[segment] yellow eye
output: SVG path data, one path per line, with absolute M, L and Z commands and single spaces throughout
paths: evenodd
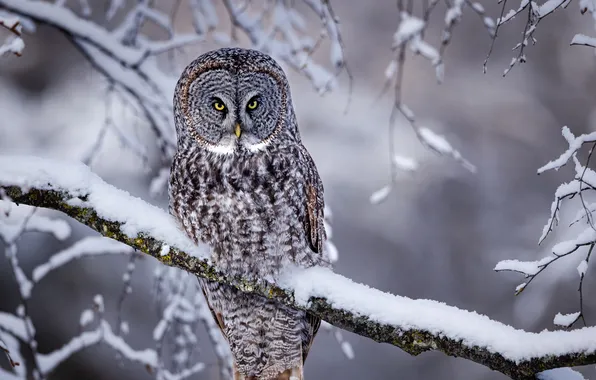
M 257 108 L 259 104 L 258 100 L 254 99 L 248 103 L 247 107 L 249 110 L 253 110 Z
M 222 101 L 216 101 L 213 103 L 213 107 L 218 111 L 224 111 L 226 107 L 225 106 Z

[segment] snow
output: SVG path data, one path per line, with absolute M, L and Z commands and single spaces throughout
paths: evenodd
M 553 323 L 556 325 L 564 327 L 568 327 L 572 325 L 577 319 L 580 315 L 582 313 L 578 312 L 574 312 L 576 313 L 565 314 L 557 313 L 554 318 Z
M 17 9 L 21 12 L 35 18 L 63 27 L 78 36 L 83 36 L 87 39 L 92 41 L 107 51 L 112 51 L 116 55 L 122 58 L 125 63 L 131 65 L 139 61 L 143 55 L 142 51 L 130 48 L 123 45 L 114 44 L 111 42 L 112 38 L 109 32 L 96 24 L 79 17 L 69 9 L 48 3 L 28 0 L 3 0 L 3 3 L 9 8 Z
M 332 263 L 337 261 L 339 257 L 338 251 L 334 244 L 332 244 L 328 239 L 325 243 L 325 252 L 327 256 Z
M 525 332 L 489 319 L 485 316 L 428 300 L 414 300 L 385 293 L 354 282 L 323 268 L 312 268 L 304 270 L 295 270 L 279 279 L 279 285 L 295 290 L 296 303 L 306 306 L 310 297 L 325 297 L 333 307 L 347 310 L 357 315 L 367 316 L 373 321 L 406 329 L 419 329 L 458 340 L 463 340 L 465 344 L 486 347 L 489 351 L 496 352 L 511 360 L 522 360 L 545 355 L 559 355 L 568 352 L 596 352 L 596 328 L 585 328 L 569 332 L 547 331 L 538 334 Z M 188 252 L 192 251 L 194 243 L 186 239 L 167 213 L 107 184 L 94 174 L 84 165 L 62 161 L 28 157 L 0 157 L 0 185 L 17 185 L 26 189 L 32 187 L 65 191 L 73 196 L 86 197 L 82 202 L 96 209 L 99 215 L 109 220 L 124 223 L 124 231 L 132 236 L 144 232 Z M 132 360 L 155 365 L 155 351 L 147 350 L 140 352 L 134 351 L 119 337 L 110 334 L 105 324 L 101 324 L 103 340 Z M 94 342 L 99 339 L 99 333 L 89 332 L 77 337 L 62 349 L 55 352 L 51 358 L 45 357 L 44 368 L 63 359 L 68 354 Z M 536 263 L 517 263 L 517 270 L 534 273 L 537 266 L 552 260 L 553 256 Z M 103 312 L 103 298 L 96 295 L 94 302 L 99 312 Z M 578 236 L 577 242 L 588 237 L 587 232 Z M 350 355 L 349 350 L 342 343 L 342 349 Z M 155 335 L 161 335 L 158 328 Z M 503 267 L 504 261 L 497 265 Z M 113 247 L 120 249 L 120 245 Z
M 518 272 L 530 276 L 537 274 L 542 267 L 549 264 L 558 257 L 551 255 L 540 260 L 534 261 L 521 261 L 513 259 L 514 260 L 503 260 L 497 263 L 493 270 L 497 271 L 503 271 L 505 270 Z
M 560 355 L 572 352 L 596 353 L 596 327 L 590 327 L 569 331 L 543 331 L 539 333 L 526 332 L 490 319 L 485 316 L 472 311 L 467 311 L 432 300 L 415 300 L 386 293 L 352 281 L 325 268 L 316 268 L 288 270 L 277 282 L 283 287 L 293 289 L 296 303 L 307 308 L 310 297 L 324 297 L 332 307 L 352 312 L 355 316 L 366 316 L 376 322 L 405 329 L 417 329 L 456 340 L 462 340 L 465 345 L 484 347 L 490 352 L 502 354 L 508 360 L 521 361 L 548 355 Z
M 352 347 L 350 343 L 346 341 L 344 341 L 341 343 L 341 347 L 342 351 L 347 358 L 351 360 L 354 359 L 354 352 Z
M 182 297 L 176 295 L 163 312 L 162 319 L 158 323 L 154 329 L 153 334 L 153 338 L 156 342 L 162 340 L 165 333 L 168 327 L 173 319 L 176 312 L 179 306 L 182 301 Z
M 13 271 L 16 280 L 19 287 L 20 294 L 23 299 L 28 299 L 31 295 L 33 284 L 27 277 L 20 266 L 17 255 L 17 248 L 16 244 L 10 244 L 5 250 L 6 256 L 9 261 Z
M 3 380 L 21 380 L 22 378 L 22 377 L 15 375 L 1 368 L 0 369 L 0 378 Z
M 596 1 L 592 0 L 579 0 L 579 6 L 583 13 L 587 11 L 592 13 L 596 12 Z
M 415 36 L 420 34 L 424 29 L 425 25 L 424 21 L 416 17 L 411 16 L 406 13 L 402 13 L 401 17 L 401 21 L 398 28 L 393 37 L 394 41 L 394 46 L 398 46 L 401 45 Z
M 378 204 L 385 200 L 390 193 L 391 191 L 391 185 L 387 185 L 371 194 L 369 201 L 372 204 Z
M 5 355 L 10 357 L 10 360 L 14 362 L 16 366 L 12 368 L 13 372 L 9 372 L 0 367 L 0 379 L 5 380 L 21 380 L 27 377 L 23 358 L 19 349 L 20 343 L 16 337 L 4 332 L 0 328 L 0 355 Z
M 166 188 L 167 190 L 167 186 L 169 179 L 169 168 L 161 168 L 157 176 L 151 181 L 150 188 L 150 193 L 152 197 L 156 197 L 162 193 Z
M 80 317 L 79 324 L 81 327 L 85 327 L 86 326 L 94 320 L 94 314 L 92 310 L 87 309 L 82 312 Z
M 76 162 L 50 159 L 27 156 L 0 156 L 0 186 L 19 186 L 24 190 L 31 188 L 50 190 L 65 191 L 75 199 L 80 199 L 81 205 L 93 208 L 100 217 L 109 221 L 121 223 L 121 231 L 129 237 L 133 238 L 142 233 L 153 237 L 196 257 L 207 259 L 209 253 L 208 246 L 198 246 L 186 236 L 169 214 L 165 211 L 106 183 L 86 166 Z
M 388 80 L 392 79 L 394 76 L 396 74 L 398 65 L 396 60 L 392 60 L 389 64 L 385 70 L 385 78 Z
M 543 242 L 559 220 L 559 212 L 563 199 L 571 198 L 581 192 L 594 186 L 595 182 L 594 173 L 591 169 L 586 169 L 580 165 L 576 158 L 573 159 L 576 163 L 575 171 L 578 179 L 569 182 L 560 184 L 555 192 L 555 198 L 551 205 L 551 214 L 544 227 L 541 235 L 539 239 L 539 244 Z M 596 235 L 592 228 L 587 229 L 578 237 L 577 244 L 586 243 L 596 238 Z M 590 214 L 592 205 L 588 205 L 584 208 L 583 206 L 571 224 L 576 223 L 580 218 L 580 212 L 586 217 L 586 207 Z M 578 180 L 583 177 L 582 181 Z
M 465 345 L 482 347 L 515 361 L 526 360 L 547 355 L 560 355 L 570 352 L 596 352 L 596 327 L 585 328 L 572 331 L 544 331 L 540 333 L 526 332 L 492 320 L 485 316 L 430 300 L 415 300 L 390 294 L 358 284 L 327 269 L 326 268 L 295 269 L 280 277 L 277 282 L 283 287 L 293 289 L 296 301 L 300 306 L 307 306 L 310 297 L 324 297 L 333 307 L 346 310 L 357 316 L 366 316 L 374 321 L 404 329 L 418 329 L 456 340 L 462 340 Z M 31 157 L 0 157 L 0 185 L 16 185 L 26 189 L 31 187 L 64 191 L 74 197 L 79 197 L 79 202 L 94 208 L 100 216 L 112 221 L 123 223 L 123 231 L 130 236 L 143 232 L 189 253 L 194 251 L 194 242 L 189 241 L 166 212 L 107 184 L 82 164 Z M 41 357 L 40 366 L 44 369 L 52 368 L 74 352 L 102 340 L 129 359 L 154 367 L 157 363 L 156 353 L 152 350 L 136 351 L 126 344 L 122 338 L 113 334 L 108 324 L 102 321 L 97 331 L 83 333 L 55 352 Z M 527 272 L 535 272 L 538 265 L 553 260 L 552 256 L 535 263 L 521 263 L 516 266 Z M 98 295 L 93 299 L 98 311 L 103 313 L 103 298 Z M 585 231 L 574 242 L 579 242 L 594 236 Z M 348 358 L 352 353 L 348 346 L 342 343 L 342 349 Z M 446 145 L 439 139 L 434 144 L 444 149 Z M 161 335 L 160 329 L 156 329 L 156 336 Z M 572 248 L 573 244 L 568 244 L 563 248 Z M 62 254 L 68 257 L 77 256 L 72 254 Z M 167 312 L 163 320 L 169 319 Z
M 587 218 L 589 214 L 591 219 L 592 217 L 592 212 L 593 214 L 596 210 L 596 203 L 589 203 L 591 204 L 586 204 L 584 208 L 583 204 L 578 210 L 571 224 L 575 224 L 577 223 L 581 220 Z M 586 211 L 587 208 L 587 213 Z
M 93 301 L 93 302 L 99 313 L 103 313 L 105 311 L 104 300 L 102 295 L 98 294 L 94 296 Z
M 24 341 L 28 340 L 27 339 L 27 333 L 26 329 L 25 324 L 22 319 L 10 313 L 0 312 L 0 330 L 4 330 L 8 332 L 14 336 Z
M 583 45 L 592 47 L 596 48 L 596 38 L 588 36 L 581 34 L 576 34 L 573 38 L 571 42 L 571 45 Z
M 158 366 L 158 355 L 153 349 L 146 349 L 137 351 L 132 348 L 125 342 L 123 338 L 114 334 L 106 321 L 102 321 L 101 326 L 103 334 L 103 341 L 125 357 L 134 362 L 138 362 L 154 368 Z
M 415 159 L 408 157 L 396 155 L 393 158 L 393 164 L 398 168 L 402 170 L 411 172 L 414 171 L 418 170 L 419 166 L 419 164 Z
M 22 32 L 22 27 L 20 19 L 16 17 L 4 14 L 4 11 L 3 14 L 0 14 L 0 26 L 4 26 L 1 29 L 5 28 L 11 31 L 10 34 L 4 42 L 3 44 L 0 44 L 0 56 L 1 56 L 7 53 L 12 53 L 20 56 L 25 48 L 25 44 L 20 36 Z
M 53 235 L 58 240 L 62 241 L 69 237 L 71 232 L 70 225 L 65 221 L 61 219 L 53 219 L 39 215 L 33 215 L 28 221 L 26 227 L 27 231 L 33 231 L 49 233 Z
M 546 2 L 534 9 L 534 10 L 540 19 L 551 13 L 558 8 L 564 4 L 566 0 L 547 0 Z
M 125 3 L 125 0 L 110 0 L 110 5 L 106 12 L 106 18 L 107 20 L 111 20 L 116 14 L 120 8 L 124 7 Z
M 448 26 L 452 25 L 460 19 L 462 15 L 462 11 L 464 4 L 464 0 L 455 0 L 452 5 L 447 11 L 445 15 L 445 24 Z
M 572 158 L 573 154 L 579 150 L 583 145 L 584 143 L 596 141 L 596 131 L 588 134 L 583 134 L 577 137 L 575 137 L 567 126 L 562 127 L 562 133 L 563 137 L 567 140 L 569 147 L 565 152 L 561 154 L 559 158 L 549 162 L 537 170 L 538 174 L 540 174 L 548 170 L 552 170 L 553 169 L 557 170 L 568 162 Z
M 8 242 L 12 242 L 19 237 L 22 232 L 42 232 L 51 234 L 57 239 L 62 241 L 69 237 L 71 232 L 70 226 L 65 220 L 47 217 L 38 212 L 32 213 L 34 208 L 28 207 L 17 207 L 11 202 L 4 201 L 0 199 L 0 235 L 1 239 Z M 27 222 L 23 225 L 23 221 Z
M 536 375 L 538 380 L 585 380 L 582 374 L 576 371 L 569 368 L 557 368 L 542 372 Z
M 47 374 L 75 353 L 89 346 L 103 342 L 110 346 L 123 356 L 132 361 L 140 363 L 153 368 L 157 367 L 158 363 L 157 354 L 154 350 L 150 349 L 141 350 L 137 351 L 132 348 L 120 337 L 115 335 L 106 321 L 101 321 L 99 326 L 96 330 L 84 332 L 73 338 L 65 345 L 49 354 L 38 354 L 38 361 L 41 372 Z
M 420 134 L 422 139 L 432 148 L 437 151 L 441 153 L 446 154 L 450 153 L 453 149 L 450 143 L 441 135 L 437 134 L 431 130 L 423 127 L 424 128 L 420 128 Z
M 120 330 L 123 335 L 128 335 L 130 331 L 130 327 L 128 322 L 124 321 L 122 321 L 120 325 Z
M 101 339 L 101 330 L 95 330 L 97 331 L 85 332 L 71 339 L 67 344 L 47 355 L 39 354 L 37 356 L 39 367 L 42 373 L 48 373 L 58 366 L 61 363 L 78 351 L 82 350 L 82 349 L 98 343 Z
M 459 151 L 453 148 L 444 136 L 440 135 L 425 127 L 420 127 L 418 130 L 418 134 L 422 142 L 435 151 L 440 154 L 447 155 L 453 157 L 457 161 L 461 162 L 462 165 L 471 172 L 475 172 L 476 170 L 475 166 L 463 158 Z
M 557 243 L 553 246 L 551 254 L 539 260 L 535 261 L 504 260 L 497 263 L 497 264 L 494 268 L 495 271 L 501 271 L 505 270 L 514 271 L 530 276 L 536 275 L 541 269 L 562 256 L 568 255 L 576 251 L 581 247 L 584 247 L 596 240 L 596 232 L 591 226 L 586 228 L 573 239 Z M 580 263 L 577 269 L 579 273 L 587 268 L 587 262 L 584 264 Z
M 514 11 L 516 10 L 511 9 L 508 13 L 503 16 L 503 18 L 498 18 L 497 20 L 497 24 L 499 24 L 499 25 L 509 21 L 510 20 L 514 17 L 515 17 L 518 12 Z
M 80 257 L 108 254 L 116 254 L 129 253 L 133 252 L 133 248 L 114 240 L 101 236 L 87 236 L 76 242 L 67 248 L 55 254 L 48 260 L 34 269 L 32 273 L 32 278 L 34 282 L 38 282 L 51 271 L 60 267 L 75 259 L 82 258 Z
M 6 41 L 5 41 L 3 45 L 0 45 L 0 56 L 1 56 L 7 53 L 12 53 L 14 54 L 21 55 L 23 51 L 25 46 L 24 41 L 20 38 L 15 38 L 12 36 Z
M 160 256 L 164 256 L 169 254 L 170 252 L 170 247 L 166 244 L 164 244 L 161 248 L 160 252 Z
M 585 276 L 588 267 L 588 263 L 586 260 L 582 260 L 578 266 L 577 269 L 579 276 L 581 277 Z

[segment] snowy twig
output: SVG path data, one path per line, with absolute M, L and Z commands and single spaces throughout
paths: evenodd
M 442 83 L 444 76 L 444 66 L 443 57 L 450 42 L 453 30 L 460 21 L 464 7 L 469 7 L 484 19 L 484 23 L 490 34 L 494 33 L 494 23 L 491 18 L 485 16 L 484 9 L 481 4 L 468 0 L 458 0 L 447 4 L 444 18 L 445 22 L 439 49 L 425 40 L 429 19 L 432 12 L 436 10 L 437 0 L 424 1 L 420 16 L 414 15 L 413 1 L 398 0 L 397 5 L 399 16 L 399 24 L 393 37 L 392 52 L 392 58 L 385 71 L 385 83 L 380 95 L 385 94 L 388 90 L 393 89 L 393 103 L 389 120 L 389 151 L 391 163 L 390 184 L 381 189 L 371 197 L 371 202 L 378 203 L 388 195 L 396 179 L 396 174 L 400 167 L 396 164 L 395 135 L 397 115 L 403 116 L 413 129 L 417 137 L 424 146 L 441 155 L 452 158 L 466 169 L 472 172 L 476 170 L 475 166 L 471 163 L 442 136 L 421 125 L 417 120 L 415 114 L 403 101 L 403 91 L 406 59 L 408 50 L 415 55 L 420 55 L 430 63 L 434 69 L 437 82 Z
M 154 58 L 156 46 L 162 46 L 161 41 L 144 41 L 136 46 L 126 44 L 127 40 L 120 32 L 128 26 L 126 19 L 118 30 L 110 31 L 92 21 L 79 17 L 69 9 L 61 5 L 29 0 L 0 0 L 0 7 L 16 14 L 24 16 L 40 24 L 45 24 L 63 32 L 86 57 L 92 65 L 112 83 L 127 93 L 141 109 L 151 126 L 162 154 L 162 161 L 167 162 L 171 156 L 175 145 L 173 127 L 170 94 L 175 78 L 169 77 L 157 67 L 157 62 Z M 186 43 L 196 42 L 194 41 L 185 40 Z
M 570 327 L 581 319 L 585 325 L 583 285 L 591 255 L 596 245 L 596 228 L 593 217 L 594 205 L 586 205 L 584 193 L 596 190 L 596 172 L 588 168 L 596 146 L 596 133 L 592 133 L 575 136 L 566 125 L 562 130 L 562 134 L 568 145 L 568 149 L 557 158 L 538 169 L 538 175 L 548 170 L 558 170 L 572 160 L 575 165 L 575 177 L 571 182 L 560 184 L 555 192 L 555 199 L 552 204 L 549 218 L 539 239 L 539 244 L 543 243 L 559 222 L 562 204 L 564 200 L 571 200 L 577 196 L 581 204 L 581 209 L 570 224 L 571 226 L 584 219 L 587 227 L 573 239 L 560 242 L 554 245 L 551 254 L 537 261 L 503 260 L 493 268 L 497 271 L 514 271 L 523 274 L 527 281 L 517 286 L 516 295 L 524 291 L 531 282 L 549 266 L 562 258 L 578 252 L 586 254 L 584 258 L 576 268 L 580 278 L 578 287 L 579 297 L 579 311 L 568 314 L 556 314 L 554 324 L 566 327 Z M 579 150 L 586 144 L 590 144 L 590 149 L 584 166 L 577 157 Z
M 4 43 L 0 45 L 0 57 L 6 53 L 12 53 L 17 56 L 21 56 L 25 45 L 21 37 L 22 33 L 22 26 L 20 20 L 16 17 L 10 17 L 10 18 L 0 15 L 0 30 L 5 29 L 11 34 Z
M 492 38 L 491 45 L 483 66 L 483 69 L 486 74 L 486 66 L 491 54 L 497 35 L 498 30 L 502 25 L 507 23 L 523 12 L 527 11 L 526 22 L 521 36 L 521 40 L 518 44 L 514 46 L 513 50 L 518 50 L 517 56 L 513 57 L 510 62 L 508 67 L 502 72 L 505 77 L 517 63 L 526 63 L 525 49 L 529 42 L 536 43 L 534 36 L 540 21 L 554 12 L 555 10 L 566 7 L 571 2 L 568 0 L 545 0 L 541 5 L 534 1 L 522 0 L 517 9 L 511 9 L 505 14 L 505 9 L 507 4 L 507 0 L 502 0 L 503 4 L 501 8 L 501 13 L 496 22 L 495 32 Z
M 99 232 L 156 258 L 164 264 L 177 267 L 194 275 L 231 285 L 244 292 L 258 294 L 290 306 L 307 310 L 334 325 L 381 342 L 391 343 L 414 355 L 430 350 L 438 350 L 450 355 L 469 359 L 505 374 L 514 379 L 530 379 L 540 371 L 565 366 L 596 364 L 596 328 L 584 328 L 580 330 L 533 333 L 524 332 L 472 312 L 465 311 L 434 301 L 410 299 L 389 294 L 359 284 L 323 268 L 293 270 L 277 278 L 277 285 L 266 282 L 254 282 L 239 278 L 233 278 L 217 271 L 210 263 L 204 246 L 197 246 L 186 238 L 167 213 L 108 185 L 82 165 L 58 161 L 21 157 L 0 157 L 0 189 L 15 202 L 59 210 Z
M 23 340 L 28 346 L 31 351 L 33 358 L 33 378 L 37 379 L 43 376 L 43 372 L 40 366 L 37 348 L 37 342 L 35 337 L 36 333 L 29 311 L 29 300 L 31 295 L 31 291 L 33 287 L 33 282 L 28 279 L 24 273 L 19 263 L 17 256 L 17 250 L 16 241 L 27 228 L 29 222 L 34 216 L 36 209 L 32 209 L 29 213 L 23 220 L 15 233 L 13 233 L 12 238 L 0 237 L 6 245 L 5 252 L 11 270 L 19 290 L 20 303 L 17 309 L 17 316 L 21 319 L 24 329 L 24 333 Z

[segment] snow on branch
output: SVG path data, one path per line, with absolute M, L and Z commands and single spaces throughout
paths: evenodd
M 571 41 L 571 45 L 581 45 L 596 48 L 596 38 L 588 36 L 581 34 L 576 34 Z M 596 23 L 596 3 L 591 0 L 579 0 L 580 11 L 583 15 L 588 11 Z
M 587 201 L 596 187 L 596 172 L 588 167 L 596 146 L 596 132 L 575 136 L 566 125 L 561 131 L 569 147 L 558 157 L 538 169 L 536 173 L 541 174 L 549 170 L 558 170 L 567 164 L 571 159 L 574 163 L 574 169 L 575 175 L 572 181 L 559 185 L 555 192 L 555 198 L 551 206 L 550 215 L 539 239 L 539 244 L 543 243 L 560 222 L 563 202 L 568 202 L 574 199 L 578 201 L 576 215 L 568 225 L 581 228 L 574 238 L 556 243 L 552 248 L 550 254 L 537 261 L 503 260 L 493 268 L 497 271 L 513 271 L 523 274 L 527 280 L 516 287 L 516 294 L 523 292 L 531 282 L 547 268 L 561 259 L 573 255 L 581 255 L 582 259 L 576 267 L 579 278 L 579 311 L 564 314 L 558 313 L 553 320 L 554 324 L 565 327 L 569 327 L 581 320 L 585 326 L 583 283 L 586 276 L 592 253 L 596 244 L 596 225 L 594 219 L 593 212 L 596 208 L 596 203 L 588 203 Z M 587 143 L 590 147 L 584 166 L 578 158 L 579 152 Z M 579 224 L 584 223 L 584 228 Z
M 21 37 L 22 31 L 22 26 L 21 22 L 18 17 L 10 16 L 6 16 L 0 13 L 0 30 L 6 30 L 9 32 L 9 36 L 6 39 L 0 46 L 0 56 L 1 56 L 7 53 L 11 53 L 17 56 L 21 56 L 23 50 L 25 46 L 24 42 Z
M 331 324 L 377 341 L 392 344 L 415 356 L 431 349 L 474 361 L 515 379 L 530 379 L 540 372 L 553 368 L 584 365 L 596 363 L 596 327 L 570 331 L 544 331 L 540 333 L 525 332 L 492 320 L 488 317 L 430 300 L 415 300 L 386 293 L 354 282 L 325 268 L 292 269 L 277 278 L 277 285 L 266 282 L 254 283 L 241 278 L 232 278 L 218 271 L 210 264 L 207 247 L 194 245 L 166 212 L 107 184 L 82 164 L 31 157 L 0 157 L 0 191 L 4 197 L 16 203 L 59 210 L 104 235 L 154 257 L 163 263 L 211 280 L 229 284 L 244 292 L 258 294 L 293 307 L 308 310 Z M 128 349 L 100 323 L 98 329 L 109 344 L 124 352 Z M 66 347 L 78 348 L 96 338 L 92 332 Z M 131 355 L 141 362 L 146 361 L 149 354 Z M 44 359 L 37 364 L 43 369 L 46 365 Z

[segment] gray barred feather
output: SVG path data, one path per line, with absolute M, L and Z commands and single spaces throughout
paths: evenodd
M 301 143 L 287 80 L 283 71 L 273 59 L 259 51 L 232 48 L 213 51 L 200 56 L 186 68 L 176 87 L 174 102 L 178 147 L 172 166 L 169 186 L 170 212 L 193 241 L 209 244 L 212 248 L 212 260 L 219 269 L 229 274 L 255 280 L 273 280 L 289 263 L 305 267 L 330 265 L 322 250 L 325 235 L 323 223 L 323 187 L 312 158 Z M 227 285 L 200 279 L 201 286 L 215 318 L 231 347 L 238 379 L 302 379 L 302 367 L 320 323 L 319 319 L 303 311 L 292 309 L 262 297 L 242 293 Z M 225 103 L 225 111 L 218 111 L 213 105 L 214 100 Z M 258 98 L 258 107 L 251 111 L 246 105 Z M 242 133 L 239 138 L 234 133 L 235 124 L 241 125 Z

